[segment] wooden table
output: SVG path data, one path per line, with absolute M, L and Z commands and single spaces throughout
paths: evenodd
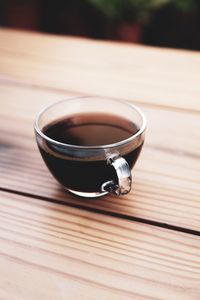
M 0 29 L 0 87 L 1 91 L 0 106 L 0 236 L 0 299 L 54 299 L 162 299 L 171 300 L 200 299 L 200 110 L 200 53 L 142 46 L 47 35 Z M 87 95 L 85 94 L 105 96 L 128 100 L 137 104 L 145 111 L 148 121 L 148 127 L 145 146 L 134 170 L 134 184 L 131 193 L 123 197 L 108 196 L 97 200 L 80 200 L 66 193 L 51 176 L 44 164 L 37 149 L 33 132 L 33 121 L 37 112 L 47 104 L 74 95 Z

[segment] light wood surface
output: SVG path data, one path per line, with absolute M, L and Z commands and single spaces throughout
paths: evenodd
M 200 125 L 200 56 L 198 52 L 174 50 L 65 37 L 0 29 L 0 190 L 0 299 L 8 300 L 13 299 L 71 299 L 166 299 L 195 300 L 200 299 Z M 134 184 L 130 194 L 119 198 L 108 196 L 93 201 L 74 197 L 65 192 L 49 173 L 40 156 L 34 139 L 33 122 L 37 112 L 47 104 L 69 97 L 75 97 L 84 94 L 94 94 L 128 100 L 139 105 L 144 111 L 148 120 L 148 127 L 144 149 L 133 171 Z
M 123 44 L 70 38 L 31 33 L 20 33 L 17 31 L 1 30 L 1 40 L 0 49 L 1 63 L 0 65 L 1 73 L 15 80 L 53 89 L 61 89 L 67 91 L 93 94 L 123 98 L 136 101 L 140 103 L 179 108 L 191 110 L 200 110 L 200 78 L 199 74 L 200 64 L 200 57 L 198 53 L 186 51 L 163 49 Z
M 87 207 L 100 208 L 107 211 L 115 212 L 134 217 L 146 219 L 200 231 L 200 204 L 199 200 L 200 190 L 200 170 L 199 166 L 200 152 L 200 120 L 199 116 L 188 113 L 156 108 L 143 108 L 148 118 L 148 128 L 145 145 L 140 158 L 133 171 L 133 190 L 125 197 L 117 199 L 112 196 L 105 197 L 94 201 L 81 202 L 66 193 L 52 177 L 42 160 L 36 146 L 33 130 L 33 121 L 38 110 L 48 103 L 72 96 L 66 93 L 52 93 L 37 88 L 31 89 L 27 87 L 2 83 L 0 87 L 2 98 L 2 105 L 0 122 L 2 131 L 1 136 L 1 141 L 4 146 L 0 156 L 0 172 L 5 175 L 0 179 L 2 187 L 9 189 L 52 198 Z
M 136 223 L 91 213 L 44 201 L 36 201 L 29 198 L 1 192 L 0 197 L 1 204 L 0 215 L 1 226 L 0 231 L 1 240 L 0 259 L 2 265 L 1 272 L 2 276 L 0 285 L 6 296 L 6 286 L 10 285 L 9 296 L 13 296 L 13 299 L 27 299 L 31 293 L 31 298 L 40 299 L 44 293 L 49 299 L 67 299 L 72 295 L 80 299 L 176 299 L 197 299 L 200 291 L 199 280 L 200 258 L 199 253 L 200 247 L 198 238 L 194 236 L 187 237 L 183 234 Z M 165 239 L 165 246 L 163 242 L 163 235 Z M 31 282 L 28 278 L 31 273 Z

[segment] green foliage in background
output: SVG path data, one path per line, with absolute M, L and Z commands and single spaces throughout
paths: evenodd
M 113 21 L 117 21 L 119 22 L 124 21 L 128 22 L 139 21 L 143 22 L 148 19 L 153 12 L 164 6 L 168 5 L 172 5 L 177 9 L 183 11 L 188 11 L 194 9 L 196 5 L 195 6 L 197 0 L 87 0 L 99 9 L 109 20 Z
M 168 1 L 170 5 L 170 2 L 173 6 L 181 11 L 185 12 L 189 11 L 193 11 L 193 10 L 197 9 L 199 0 L 170 0 L 172 1 Z

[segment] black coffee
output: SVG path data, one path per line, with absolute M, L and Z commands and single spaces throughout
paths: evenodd
M 43 128 L 43 133 L 47 136 L 59 142 L 72 145 L 83 146 L 98 146 L 116 143 L 121 141 L 130 137 L 138 131 L 137 126 L 123 118 L 108 114 L 102 114 L 93 113 L 89 114 L 79 114 L 69 117 L 57 120 L 49 124 Z M 114 180 L 117 184 L 118 180 L 114 168 L 107 165 L 106 160 L 80 160 L 76 158 L 65 157 L 57 155 L 57 151 L 48 143 L 45 150 L 39 146 L 43 158 L 51 172 L 60 183 L 69 189 L 84 192 L 94 192 L 101 191 L 101 185 L 107 181 Z M 131 151 L 123 156 L 129 164 L 130 168 L 132 168 L 136 161 L 141 150 L 142 144 L 139 147 Z M 47 151 L 49 147 L 52 151 Z

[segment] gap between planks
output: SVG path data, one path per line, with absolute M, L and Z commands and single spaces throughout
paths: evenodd
M 31 294 L 33 299 L 46 299 L 50 300 L 65 299 L 67 294 L 69 299 L 82 299 L 84 294 L 87 300 L 105 299 L 110 300 L 114 299 L 119 300 L 123 299 L 158 300 L 199 300 L 199 239 L 195 236 L 172 231 L 105 216 L 78 209 L 58 205 L 44 201 L 39 201 L 18 195 L 1 192 L 0 218 L 1 216 L 0 240 L 1 248 L 0 259 L 2 278 L 0 282 L 0 298 L 7 299 L 28 299 Z
M 0 75 L 0 85 L 7 85 L 19 87 L 32 89 L 61 94 L 61 95 L 65 94 L 67 95 L 71 94 L 70 95 L 75 98 L 82 96 L 95 96 L 105 98 L 112 98 L 116 100 L 123 100 L 128 102 L 133 103 L 139 106 L 143 106 L 147 108 L 162 109 L 171 111 L 176 112 L 193 114 L 198 115 L 200 114 L 200 111 L 196 110 L 196 109 L 180 107 L 174 107 L 162 104 L 163 105 L 161 105 L 154 103 L 149 103 L 145 102 L 140 99 L 134 99 L 132 100 L 124 98 L 112 96 L 103 96 L 99 94 L 90 93 L 86 93 L 72 90 L 66 89 L 59 87 L 54 87 L 46 85 L 41 85 L 37 83 L 33 83 L 21 81 L 20 79 L 15 79 L 9 76 L 4 76 Z M 63 100 L 63 96 L 61 96 L 62 98 Z
M 32 194 L 30 193 L 14 190 L 9 189 L 0 187 L 0 191 L 13 194 L 17 194 L 18 195 L 36 199 L 37 200 L 42 200 L 47 201 L 51 203 L 56 203 L 62 205 L 80 209 L 87 211 L 105 215 L 130 221 L 141 223 L 158 227 L 174 231 L 176 231 L 180 232 L 197 236 L 200 236 L 200 231 L 182 227 L 169 224 L 151 220 L 143 218 L 133 216 L 121 213 L 116 212 L 108 211 L 94 207 L 82 206 L 84 205 L 79 204 L 66 202 L 61 200 Z
M 132 215 L 140 219 L 154 220 L 162 224 L 171 224 L 175 226 L 199 231 L 199 187 L 198 183 L 199 173 L 198 163 L 199 147 L 199 133 L 198 129 L 200 120 L 197 115 L 192 115 L 155 109 L 145 109 L 149 120 L 148 131 L 145 148 L 139 161 L 135 169 L 135 191 L 125 198 L 120 200 L 110 196 L 102 201 L 88 202 L 86 206 L 99 208 L 110 211 L 114 210 L 117 213 Z M 15 190 L 38 196 L 63 200 L 70 202 L 78 202 L 70 196 L 65 199 L 64 191 L 58 190 L 56 184 L 48 173 L 40 159 L 33 136 L 33 127 L 32 123 L 35 115 L 39 108 L 46 104 L 59 98 L 61 94 L 44 91 L 37 89 L 26 88 L 21 86 L 3 86 L 2 84 L 1 89 L 3 96 L 1 102 L 2 111 L 1 112 L 1 156 L 0 167 L 2 172 L 1 181 L 1 186 L 7 189 Z M 171 133 L 172 131 L 176 139 L 171 140 Z M 184 138 L 188 136 L 186 144 Z M 166 122 L 165 120 L 170 120 L 170 123 Z M 64 94 L 62 96 L 68 96 L 72 96 Z M 15 99 L 18 99 L 17 104 Z

